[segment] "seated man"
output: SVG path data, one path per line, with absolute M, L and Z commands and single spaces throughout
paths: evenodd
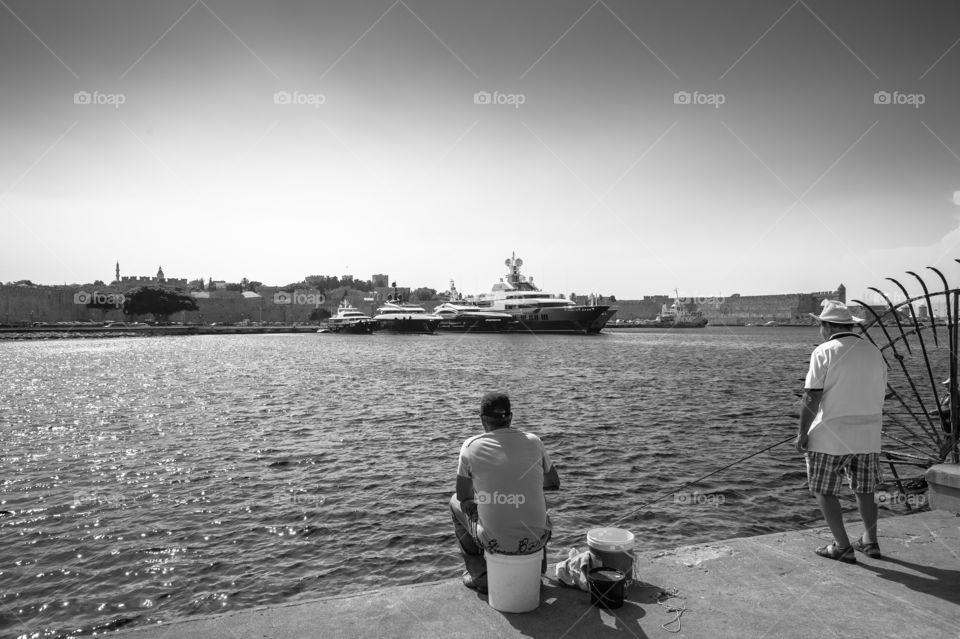
M 545 546 L 551 535 L 551 523 L 547 514 L 544 490 L 558 490 L 559 476 L 537 435 L 511 428 L 512 415 L 509 397 L 505 393 L 489 392 L 482 397 L 480 414 L 484 433 L 467 439 L 461 447 L 457 475 L 456 493 L 450 503 L 455 530 L 467 570 L 463 577 L 464 585 L 486 593 L 486 563 L 482 551 L 513 555 L 544 552 L 544 572 L 546 559 Z

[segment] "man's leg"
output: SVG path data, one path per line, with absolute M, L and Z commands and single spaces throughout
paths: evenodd
M 467 570 L 474 580 L 485 578 L 486 570 L 485 559 L 483 555 L 482 548 L 478 545 L 471 532 L 472 525 L 467 516 L 461 509 L 459 501 L 454 494 L 450 501 L 450 508 L 454 524 L 455 532 Z
M 878 510 L 873 493 L 855 493 L 858 507 L 865 529 L 862 538 L 865 543 L 877 543 L 877 532 Z
M 865 528 L 862 538 L 865 543 L 877 543 L 877 532 L 878 508 L 873 496 L 881 481 L 879 459 L 879 454 L 874 453 L 855 455 L 851 468 L 851 480 L 850 484 L 855 493 L 860 514 Z
M 841 485 L 840 471 L 846 461 L 841 457 L 815 452 L 807 452 L 805 456 L 807 464 L 808 484 L 811 491 L 815 496 L 836 543 L 839 548 L 848 548 L 850 544 L 843 522 L 842 511 L 838 496 Z
M 835 542 L 839 548 L 844 549 L 850 547 L 850 542 L 843 521 L 842 512 L 842 508 L 838 497 L 834 495 L 828 495 L 817 493 L 816 497 L 825 519 L 834 537 Z

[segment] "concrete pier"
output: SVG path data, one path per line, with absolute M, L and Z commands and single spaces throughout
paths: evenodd
M 489 607 L 486 597 L 464 587 L 457 579 L 243 611 L 140 628 L 118 633 L 131 639 L 194 637 L 231 639 L 272 637 L 379 638 L 510 638 L 679 637 L 712 639 L 720 637 L 914 637 L 926 639 L 960 637 L 960 517 L 951 512 L 935 511 L 879 520 L 882 560 L 858 554 L 856 566 L 817 557 L 812 550 L 833 540 L 827 528 L 820 528 L 727 540 L 640 555 L 638 582 L 629 587 L 624 607 L 609 611 L 591 607 L 588 593 L 562 586 L 544 577 L 539 610 L 524 614 L 504 614 Z M 863 529 L 855 522 L 847 526 L 852 539 Z

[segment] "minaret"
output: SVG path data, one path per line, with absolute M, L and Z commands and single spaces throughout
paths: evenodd
M 115 281 L 118 282 L 120 281 L 120 276 L 119 261 L 116 262 L 115 273 Z

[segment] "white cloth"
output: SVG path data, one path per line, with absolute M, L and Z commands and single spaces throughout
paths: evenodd
M 809 433 L 808 450 L 836 455 L 881 452 L 882 415 L 887 379 L 887 368 L 881 352 L 870 342 L 851 333 L 836 334 L 813 351 L 805 383 L 806 390 L 823 390 L 820 409 L 812 423 Z

